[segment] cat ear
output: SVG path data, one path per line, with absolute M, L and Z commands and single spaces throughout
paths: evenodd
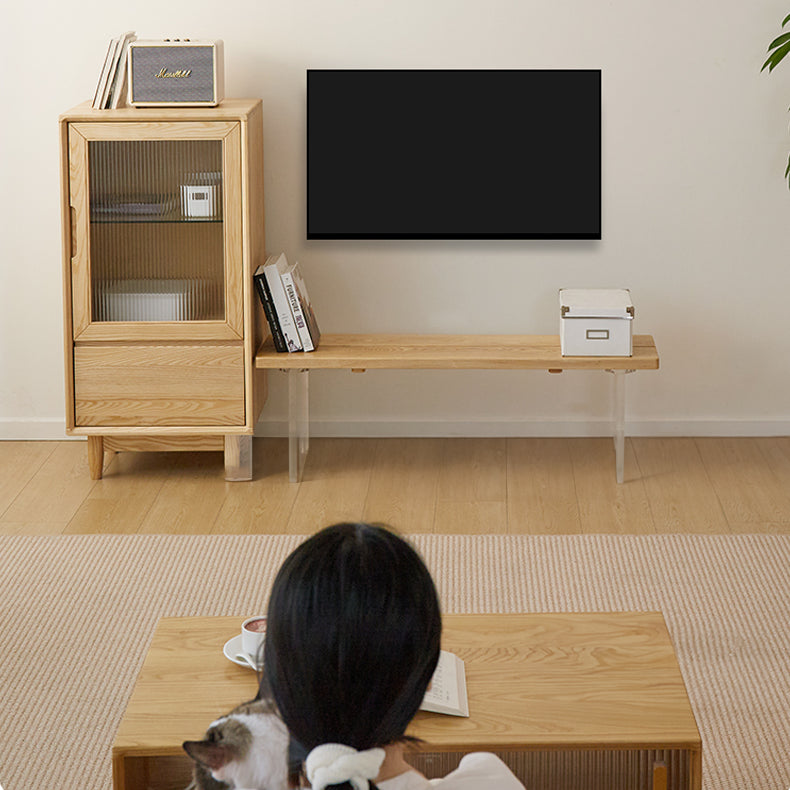
M 185 741 L 182 746 L 189 756 L 206 767 L 211 771 L 215 771 L 220 769 L 233 759 L 232 749 L 226 745 L 219 744 L 206 740 L 202 741 Z

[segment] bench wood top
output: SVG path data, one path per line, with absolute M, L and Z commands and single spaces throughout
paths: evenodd
M 311 352 L 279 353 L 275 351 L 270 337 L 256 355 L 255 364 L 258 369 L 491 369 L 585 370 L 656 370 L 659 366 L 658 354 L 652 335 L 637 335 L 633 337 L 633 355 L 629 357 L 562 357 L 558 335 L 435 335 L 413 334 L 323 334 L 318 348 Z

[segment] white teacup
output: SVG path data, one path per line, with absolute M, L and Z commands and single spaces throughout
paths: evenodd
M 262 660 L 262 646 L 265 639 L 266 631 L 266 615 L 257 615 L 248 618 L 243 621 L 241 629 L 242 641 L 242 650 L 251 658 L 258 663 Z

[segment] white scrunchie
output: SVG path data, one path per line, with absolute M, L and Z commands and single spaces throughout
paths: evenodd
M 383 748 L 374 748 L 362 751 L 340 744 L 329 743 L 316 746 L 308 755 L 305 762 L 305 772 L 313 790 L 323 790 L 328 786 L 348 781 L 357 790 L 369 790 L 369 779 L 375 779 L 384 760 L 385 752 Z

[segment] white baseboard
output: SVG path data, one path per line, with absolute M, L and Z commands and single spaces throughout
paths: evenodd
M 607 420 L 568 421 L 564 420 L 486 421 L 323 421 L 318 420 L 310 422 L 310 435 L 317 437 L 351 437 L 355 438 L 374 437 L 591 437 L 612 435 L 612 423 Z M 790 420 L 769 421 L 763 420 L 730 421 L 722 420 L 650 420 L 626 422 L 626 436 L 661 437 L 715 436 L 790 436 Z M 284 420 L 259 421 L 254 435 L 275 437 L 288 435 L 288 423 Z
M 66 428 L 64 420 L 0 420 L 0 440 L 62 440 L 83 439 L 86 437 L 68 437 L 65 432 Z
M 481 421 L 325 421 L 317 420 L 310 423 L 310 435 L 317 437 L 526 437 L 580 437 L 611 436 L 612 424 L 605 420 L 569 421 L 565 420 Z M 649 437 L 728 436 L 790 436 L 790 420 L 644 420 L 626 422 L 626 435 Z M 0 420 L 0 440 L 84 440 L 84 437 L 68 437 L 65 433 L 65 422 L 54 420 Z M 257 423 L 255 435 L 261 437 L 288 436 L 288 420 L 268 420 Z

